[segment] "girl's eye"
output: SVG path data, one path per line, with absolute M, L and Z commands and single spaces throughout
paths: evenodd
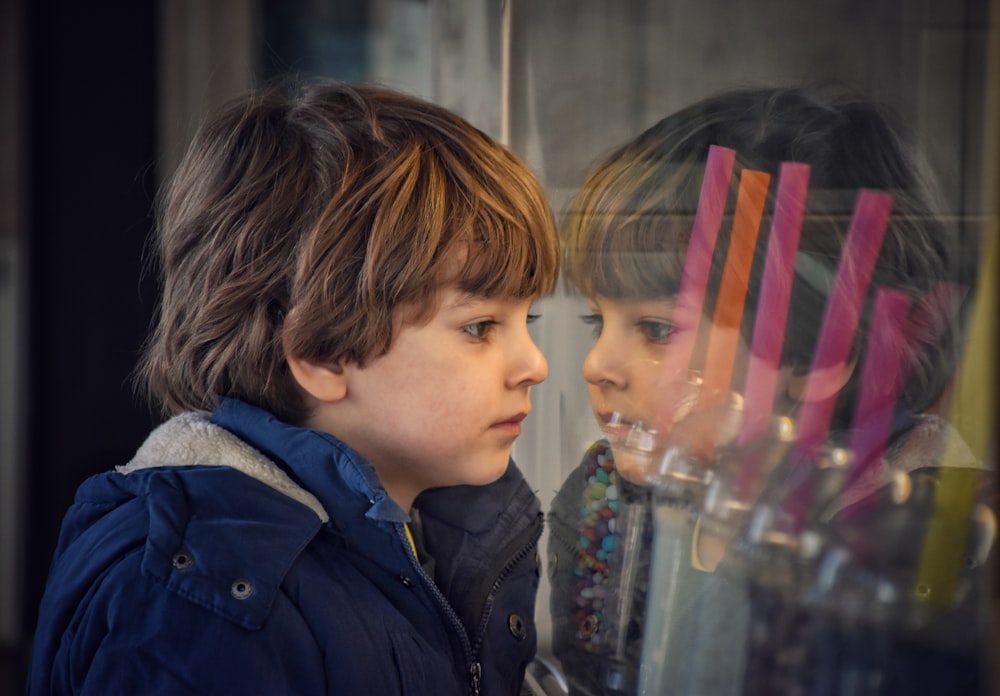
M 638 322 L 637 326 L 647 340 L 653 343 L 665 343 L 673 332 L 674 328 L 672 323 L 668 321 L 652 319 L 645 319 Z
M 603 329 L 603 315 L 596 313 L 591 313 L 593 314 L 581 315 L 580 319 L 586 324 L 592 327 L 593 335 L 595 339 L 599 337 Z
M 540 314 L 530 314 L 530 312 L 527 316 L 527 322 L 528 324 L 532 324 L 536 322 L 541 316 Z
M 493 328 L 498 323 L 494 320 L 482 320 L 466 325 L 462 327 L 464 332 L 477 339 L 485 339 Z

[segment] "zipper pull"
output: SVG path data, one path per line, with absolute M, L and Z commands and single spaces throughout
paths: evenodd
M 481 665 L 477 660 L 470 665 L 470 672 L 472 691 L 472 696 L 479 696 L 480 692 L 481 672 Z

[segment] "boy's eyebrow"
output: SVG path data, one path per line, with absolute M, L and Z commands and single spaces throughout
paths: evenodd
M 442 306 L 442 310 L 460 309 L 488 299 L 485 296 L 470 292 L 462 292 L 454 298 Z
M 466 291 L 462 291 L 449 301 L 441 305 L 441 311 L 462 309 L 493 300 L 499 300 L 504 299 L 505 295 L 493 295 Z

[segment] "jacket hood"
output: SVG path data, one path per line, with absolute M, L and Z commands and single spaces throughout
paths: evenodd
M 258 451 L 224 429 L 210 422 L 209 414 L 200 412 L 187 412 L 174 417 L 162 424 L 151 433 L 127 465 L 115 467 L 118 473 L 127 474 L 146 469 L 170 466 L 227 466 L 255 479 L 312 509 L 324 524 L 330 516 L 314 495 L 297 484 L 280 468 Z

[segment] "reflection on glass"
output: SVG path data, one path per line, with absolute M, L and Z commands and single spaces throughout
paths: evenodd
M 760 88 L 724 93 L 670 115 L 618 149 L 592 172 L 568 208 L 564 229 L 567 277 L 591 305 L 596 340 L 583 365 L 592 407 L 605 438 L 593 445 L 554 499 L 550 518 L 556 563 L 552 581 L 553 645 L 573 694 L 987 693 L 991 682 L 988 557 L 993 552 L 996 523 L 987 502 L 993 479 L 948 419 L 949 396 L 965 347 L 971 296 L 955 279 L 974 287 L 975 245 L 962 245 L 951 221 L 941 214 L 932 181 L 883 110 L 857 95 L 829 90 Z M 671 326 L 667 332 L 651 332 L 650 323 Z

